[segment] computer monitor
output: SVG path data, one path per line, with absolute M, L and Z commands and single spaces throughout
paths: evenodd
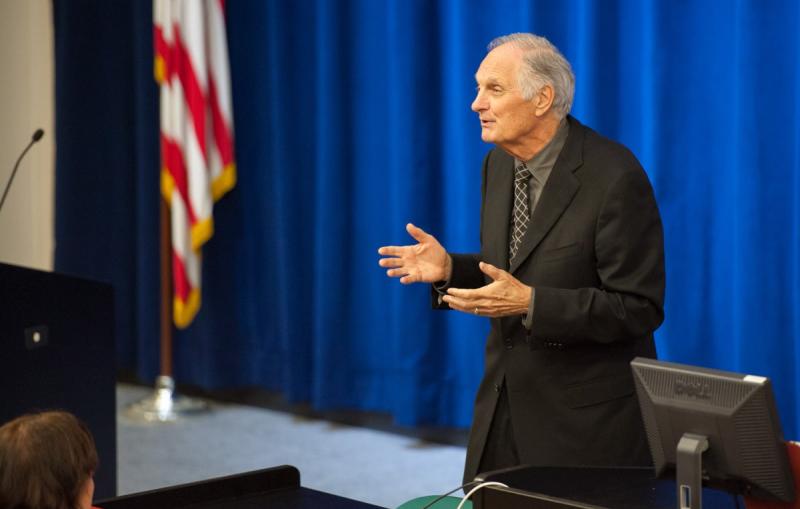
M 766 377 L 740 374 L 637 357 L 631 363 L 638 397 L 657 476 L 661 477 L 676 472 L 678 507 L 684 509 L 700 509 L 702 484 L 757 498 L 789 502 L 795 499 L 793 477 L 770 383 Z

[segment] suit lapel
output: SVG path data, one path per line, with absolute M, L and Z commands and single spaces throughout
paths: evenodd
M 509 241 L 509 222 L 513 191 L 514 158 L 501 150 L 495 150 L 496 160 L 488 166 L 486 178 L 486 193 L 485 202 L 490 204 L 485 210 L 485 215 L 483 225 L 483 245 L 488 248 L 485 254 L 492 257 L 484 261 L 508 271 Z
M 573 118 L 569 116 L 570 130 L 563 149 L 556 162 L 544 188 L 532 216 L 531 221 L 509 270 L 512 273 L 528 258 L 570 204 L 580 185 L 573 173 L 582 163 L 582 153 L 584 133 L 582 125 Z M 506 251 L 508 243 L 506 239 Z

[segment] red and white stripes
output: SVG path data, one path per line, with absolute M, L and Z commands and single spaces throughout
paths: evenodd
M 161 157 L 161 192 L 170 205 L 172 236 L 173 281 L 174 290 L 173 317 L 176 327 L 183 328 L 189 325 L 200 307 L 201 265 L 201 247 L 213 234 L 213 203 L 234 186 L 236 179 L 233 144 L 233 118 L 224 11 L 224 0 L 154 0 L 155 77 L 160 87 Z

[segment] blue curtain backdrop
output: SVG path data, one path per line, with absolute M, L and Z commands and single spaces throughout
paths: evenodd
M 480 162 L 488 147 L 480 142 L 478 122 L 469 107 L 474 91 L 473 74 L 493 36 L 529 30 L 548 36 L 572 62 L 578 81 L 573 115 L 600 132 L 625 143 L 640 158 L 654 185 L 665 225 L 668 279 L 666 321 L 657 334 L 660 358 L 769 376 L 774 380 L 787 437 L 800 438 L 798 398 L 800 317 L 800 8 L 796 1 L 563 1 L 361 0 L 227 1 L 239 184 L 215 208 L 216 234 L 204 250 L 203 308 L 191 327 L 175 336 L 177 381 L 212 388 L 252 385 L 281 392 L 291 402 L 309 402 L 317 409 L 349 408 L 392 413 L 398 423 L 467 426 L 481 370 L 485 320 L 430 310 L 425 286 L 402 287 L 377 267 L 377 246 L 408 241 L 403 225 L 410 220 L 434 234 L 452 251 L 477 250 Z M 149 382 L 158 370 L 158 271 L 157 260 L 158 168 L 156 88 L 152 78 L 150 2 L 55 1 L 57 75 L 57 269 L 112 281 L 117 291 L 119 362 Z

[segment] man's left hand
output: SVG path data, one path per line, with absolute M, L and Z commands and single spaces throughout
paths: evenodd
M 480 262 L 479 269 L 494 281 L 486 286 L 475 289 L 466 289 L 450 288 L 442 299 L 452 308 L 463 312 L 482 316 L 493 317 L 520 315 L 527 313 L 530 302 L 532 287 L 525 285 L 506 271 L 499 269 L 488 263 Z

